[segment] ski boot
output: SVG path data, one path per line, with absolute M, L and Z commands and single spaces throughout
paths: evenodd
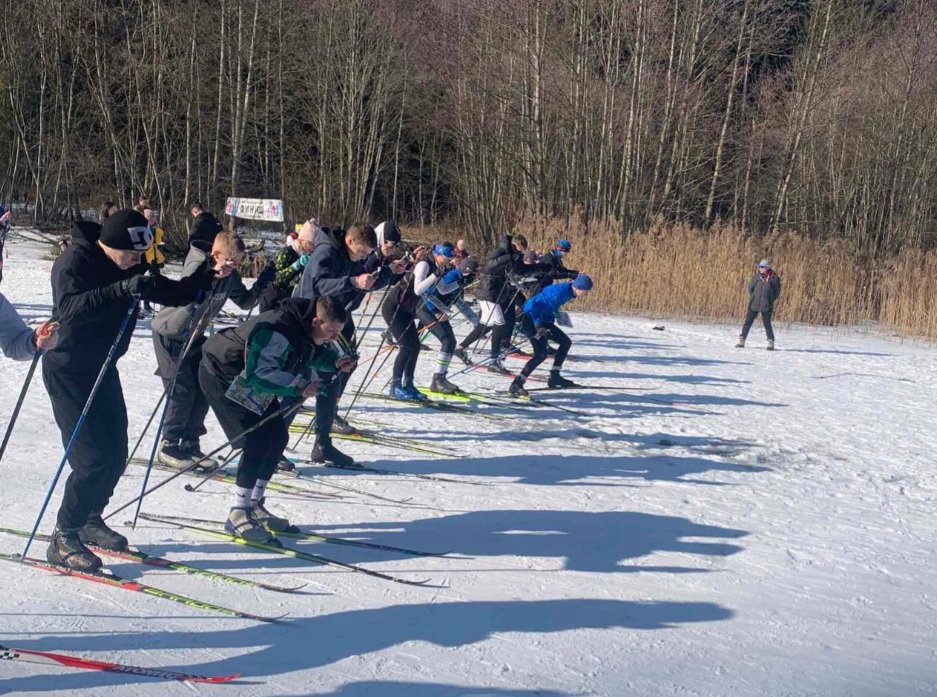
M 402 391 L 406 394 L 409 401 L 422 402 L 427 401 L 427 397 L 421 392 L 411 383 L 401 386 Z
M 578 384 L 561 376 L 558 369 L 551 369 L 548 381 L 548 388 L 555 389 L 562 389 L 578 387 Z
M 445 375 L 437 373 L 433 377 L 431 385 L 431 391 L 443 394 L 457 395 L 462 393 L 462 390 L 447 379 Z
M 193 462 L 197 462 L 196 468 L 200 471 L 207 473 L 221 468 L 222 463 L 211 457 L 206 457 L 205 453 L 201 450 L 199 440 L 186 441 L 184 440 L 180 442 L 180 446 L 187 455 L 191 458 Z
M 280 457 L 277 463 L 277 471 L 290 473 L 295 471 L 295 463 L 292 461 L 284 457 Z
M 502 375 L 510 376 L 512 374 L 503 364 L 500 359 L 496 359 L 490 363 L 487 367 L 487 372 Z
M 467 352 L 465 348 L 460 346 L 455 349 L 453 353 L 454 357 L 458 358 L 464 365 L 469 366 L 473 365 L 473 363 Z
M 252 509 L 242 508 L 231 508 L 224 525 L 225 531 L 231 535 L 250 542 L 267 543 L 274 539 L 272 534 L 261 525 L 254 516 Z
M 773 340 L 768 339 L 767 342 L 766 349 L 770 351 L 773 351 L 775 347 L 774 340 Z
M 746 337 L 742 336 L 740 336 L 737 343 L 736 342 L 735 348 L 744 348 L 745 346 L 746 341 Z
M 277 533 L 288 532 L 293 528 L 288 519 L 276 516 L 269 512 L 265 507 L 265 497 L 258 500 L 251 500 L 251 506 L 254 519 L 262 526 L 270 532 Z
M 354 433 L 356 429 L 350 425 L 348 421 L 337 413 L 334 417 L 331 429 L 331 433 L 342 434 L 350 434 Z
M 529 395 L 528 391 L 524 388 L 525 378 L 519 375 L 520 376 L 515 377 L 510 386 L 509 390 L 509 394 L 516 397 L 528 397 Z
M 395 399 L 409 401 L 409 396 L 403 388 L 400 381 L 395 379 L 391 383 L 388 389 L 388 395 Z
M 350 456 L 339 451 L 332 443 L 330 437 L 322 438 L 321 436 L 312 451 L 311 458 L 314 463 L 331 463 L 340 467 L 352 467 L 355 463 L 354 459 Z
M 190 468 L 195 464 L 195 460 L 186 449 L 179 444 L 167 440 L 163 440 L 157 453 L 157 461 L 161 464 L 168 467 L 181 470 Z
M 122 535 L 109 528 L 105 523 L 100 513 L 91 513 L 85 525 L 78 529 L 78 538 L 85 545 L 91 544 L 101 548 L 113 551 L 128 551 L 128 540 Z
M 46 552 L 46 557 L 49 562 L 56 565 L 66 567 L 80 572 L 93 573 L 99 572 L 102 566 L 101 560 L 86 547 L 79 538 L 78 529 L 65 530 L 56 528 Z

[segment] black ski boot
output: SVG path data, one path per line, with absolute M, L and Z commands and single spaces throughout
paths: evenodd
M 344 434 L 350 434 L 354 433 L 356 429 L 350 425 L 348 421 L 340 415 L 336 414 L 333 419 L 333 423 L 331 427 L 331 433 Z
M 500 360 L 493 360 L 487 367 L 487 372 L 502 375 L 508 376 L 512 374 L 503 364 Z
M 464 365 L 469 366 L 473 365 L 473 363 L 467 352 L 465 348 L 460 346 L 455 349 L 453 353 L 454 357 L 458 358 Z
M 94 545 L 101 548 L 116 551 L 128 551 L 128 539 L 109 528 L 105 523 L 100 513 L 93 513 L 89 517 L 85 525 L 78 529 L 78 536 L 82 543 Z
M 344 467 L 349 467 L 354 466 L 355 462 L 352 457 L 341 452 L 333 445 L 330 438 L 324 438 L 320 437 L 318 442 L 312 451 L 311 459 L 315 463 L 331 463 L 337 466 Z
M 46 552 L 46 559 L 53 564 L 70 568 L 77 571 L 92 573 L 98 572 L 102 566 L 101 560 L 86 547 L 80 539 L 77 529 L 63 530 L 56 528 Z
M 446 376 L 438 373 L 433 376 L 431 387 L 431 391 L 443 394 L 457 395 L 463 393 L 459 387 L 447 380 Z
M 561 389 L 578 387 L 578 384 L 561 376 L 558 369 L 554 369 L 550 371 L 550 375 L 548 381 L 548 387 L 552 389 Z
M 517 376 L 513 380 L 509 389 L 510 394 L 517 397 L 527 397 L 530 395 L 524 387 L 525 379 L 523 376 Z
M 281 457 L 277 463 L 277 471 L 290 473 L 295 471 L 295 463 L 285 457 Z

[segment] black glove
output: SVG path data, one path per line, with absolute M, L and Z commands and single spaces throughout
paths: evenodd
M 195 272 L 185 279 L 195 286 L 196 289 L 204 291 L 210 291 L 216 278 L 216 272 L 214 268 L 215 261 L 210 257 L 207 257 L 200 265 Z
M 535 335 L 537 339 L 543 339 L 548 338 L 550 333 L 550 329 L 549 325 L 541 325 L 536 328 Z
M 258 275 L 254 284 L 259 288 L 267 287 L 275 278 L 276 274 L 276 269 L 275 264 L 272 262 L 267 264 L 264 268 Z
M 580 273 L 580 271 L 576 270 L 569 270 L 567 273 L 567 278 L 572 279 L 574 279 L 578 277 Z
M 120 292 L 127 297 L 136 297 L 141 300 L 146 300 L 156 285 L 156 277 L 139 274 L 127 279 L 120 281 Z

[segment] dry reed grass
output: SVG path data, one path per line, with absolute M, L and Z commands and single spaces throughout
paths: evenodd
M 747 302 L 746 284 L 760 259 L 768 256 L 782 279 L 782 296 L 776 307 L 777 321 L 833 326 L 878 322 L 882 330 L 910 337 L 937 338 L 937 252 L 922 253 L 910 250 L 890 259 L 875 261 L 857 258 L 847 240 L 819 240 L 792 231 L 756 237 L 729 226 L 715 226 L 707 232 L 681 225 L 656 225 L 648 233 L 634 233 L 622 238 L 617 228 L 573 223 L 567 227 L 561 219 L 528 217 L 520 222 L 513 231 L 526 235 L 533 249 L 548 250 L 559 237 L 568 237 L 574 246 L 567 265 L 591 274 L 597 287 L 582 307 L 613 312 L 631 312 L 696 320 L 741 321 Z M 488 251 L 479 238 L 456 228 L 428 227 L 403 230 L 426 242 L 466 238 L 471 252 Z

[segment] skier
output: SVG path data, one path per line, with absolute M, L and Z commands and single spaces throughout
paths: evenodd
M 314 249 L 316 237 L 321 230 L 316 219 L 312 217 L 302 225 L 295 238 L 291 238 L 285 246 L 277 252 L 274 262 L 275 274 L 274 281 L 268 285 L 260 300 L 260 311 L 264 312 L 276 309 L 282 300 L 292 296 L 301 279 L 304 269 L 308 262 Z
M 347 313 L 336 299 L 321 297 L 316 300 L 293 298 L 284 300 L 279 308 L 214 335 L 206 342 L 199 370 L 199 381 L 207 399 L 233 447 L 243 448 L 239 461 L 233 503 L 224 527 L 229 533 L 250 541 L 269 542 L 272 532 L 283 532 L 291 526 L 288 520 L 271 514 L 265 507 L 265 490 L 287 445 L 289 417 L 282 411 L 284 403 L 318 396 L 331 374 L 351 368 L 351 360 L 340 355 L 333 342 L 347 320 Z M 256 426 L 255 430 L 242 437 L 242 433 Z
M 417 328 L 417 334 L 427 328 L 441 343 L 430 388 L 434 392 L 448 394 L 458 394 L 462 391 L 446 378 L 456 345 L 456 339 L 449 320 L 451 312 L 449 306 L 460 294 L 464 278 L 461 266 L 452 267 L 455 257 L 455 249 L 451 243 L 445 242 L 433 246 L 431 255 L 425 257 L 415 265 L 410 285 L 416 305 L 416 317 L 421 324 Z M 402 384 L 394 381 L 391 388 L 391 396 L 397 397 Z M 473 264 L 466 262 L 466 270 L 473 269 Z M 401 378 L 401 374 L 394 377 Z
M 509 283 L 508 274 L 522 275 L 543 270 L 538 264 L 525 266 L 524 258 L 528 247 L 527 239 L 522 235 L 504 236 L 498 247 L 487 255 L 483 274 L 476 291 L 481 313 L 480 323 L 460 344 L 461 351 L 456 350 L 456 356 L 466 363 L 470 361 L 466 350 L 479 339 L 491 328 L 490 362 L 487 367 L 488 372 L 509 375 L 510 371 L 502 364 L 501 357 L 504 344 L 510 342 L 516 320 L 514 300 L 519 291 Z
M 575 383 L 561 376 L 560 371 L 571 346 L 571 340 L 555 323 L 555 314 L 561 306 L 573 299 L 587 296 L 594 286 L 592 280 L 587 274 L 580 274 L 571 282 L 550 285 L 525 303 L 524 312 L 521 320 L 534 337 L 532 341 L 534 355 L 524 366 L 520 374 L 513 380 L 509 391 L 514 396 L 527 396 L 524 384 L 527 378 L 547 357 L 547 341 L 551 340 L 559 345 L 555 355 L 548 382 L 549 388 L 565 388 L 574 387 Z
M 774 350 L 775 338 L 771 322 L 774 304 L 780 296 L 781 290 L 781 280 L 772 267 L 769 259 L 763 259 L 759 264 L 748 285 L 749 301 L 746 316 L 736 348 L 744 348 L 747 336 L 757 315 L 761 313 L 767 337 L 767 350 Z
M 355 325 L 351 314 L 361 303 L 366 293 L 385 286 L 395 274 L 402 272 L 407 264 L 401 260 L 390 261 L 384 254 L 391 252 L 399 241 L 399 230 L 392 224 L 383 228 L 383 244 L 378 249 L 378 239 L 374 228 L 360 224 L 352 225 L 347 231 L 340 228 L 320 228 L 315 239 L 315 247 L 293 296 L 311 299 L 330 296 L 348 311 L 348 317 L 338 339 L 350 356 L 355 357 Z M 353 361 L 348 370 L 318 396 L 316 401 L 315 430 L 317 438 L 311 457 L 314 462 L 331 462 L 338 465 L 351 465 L 355 460 L 332 445 L 331 434 L 333 430 L 346 432 L 352 430 L 345 420 L 337 417 L 337 406 L 351 373 L 358 364 Z
M 37 351 L 44 351 L 54 348 L 58 339 L 58 324 L 50 320 L 44 323 L 35 329 L 29 328 L 18 314 L 12 304 L 0 292 L 0 351 L 8 358 L 20 361 L 32 359 Z
M 272 280 L 275 270 L 270 264 L 260 273 L 251 289 L 246 288 L 237 268 L 244 254 L 243 243 L 233 232 L 220 232 L 209 247 L 202 241 L 192 242 L 181 273 L 183 278 L 197 272 L 208 259 L 220 269 L 209 293 L 195 303 L 182 307 L 168 307 L 161 310 L 152 321 L 151 326 L 158 367 L 156 372 L 163 380 L 164 388 L 168 390 L 175 374 L 176 380 L 172 393 L 167 396 L 168 401 L 158 459 L 161 464 L 180 469 L 188 468 L 201 459 L 202 469 L 212 469 L 216 463 L 204 460 L 199 440 L 206 432 L 204 423 L 209 407 L 198 381 L 198 373 L 207 329 L 229 298 L 245 311 L 256 306 L 259 296 Z
M 44 354 L 42 362 L 43 378 L 65 446 L 75 435 L 68 459 L 72 469 L 67 481 L 52 540 L 45 554 L 50 562 L 83 571 L 96 571 L 102 561 L 84 546 L 86 542 L 117 551 L 127 549 L 127 539 L 106 526 L 101 516 L 125 467 L 127 456 L 127 415 L 116 362 L 127 350 L 138 314 L 138 299 L 149 298 L 165 305 L 183 305 L 193 301 L 198 291 L 210 289 L 215 271 L 208 263 L 186 279 L 175 281 L 162 276 L 145 276 L 141 258 L 153 241 L 146 219 L 133 210 L 122 210 L 110 215 L 103 226 L 89 222 L 75 222 L 72 231 L 73 244 L 58 257 L 52 267 L 53 316 L 60 324 L 58 345 Z M 118 329 L 129 314 L 130 319 L 115 349 L 115 357 L 102 374 L 99 388 L 78 433 L 74 433 L 95 381 L 106 362 Z

